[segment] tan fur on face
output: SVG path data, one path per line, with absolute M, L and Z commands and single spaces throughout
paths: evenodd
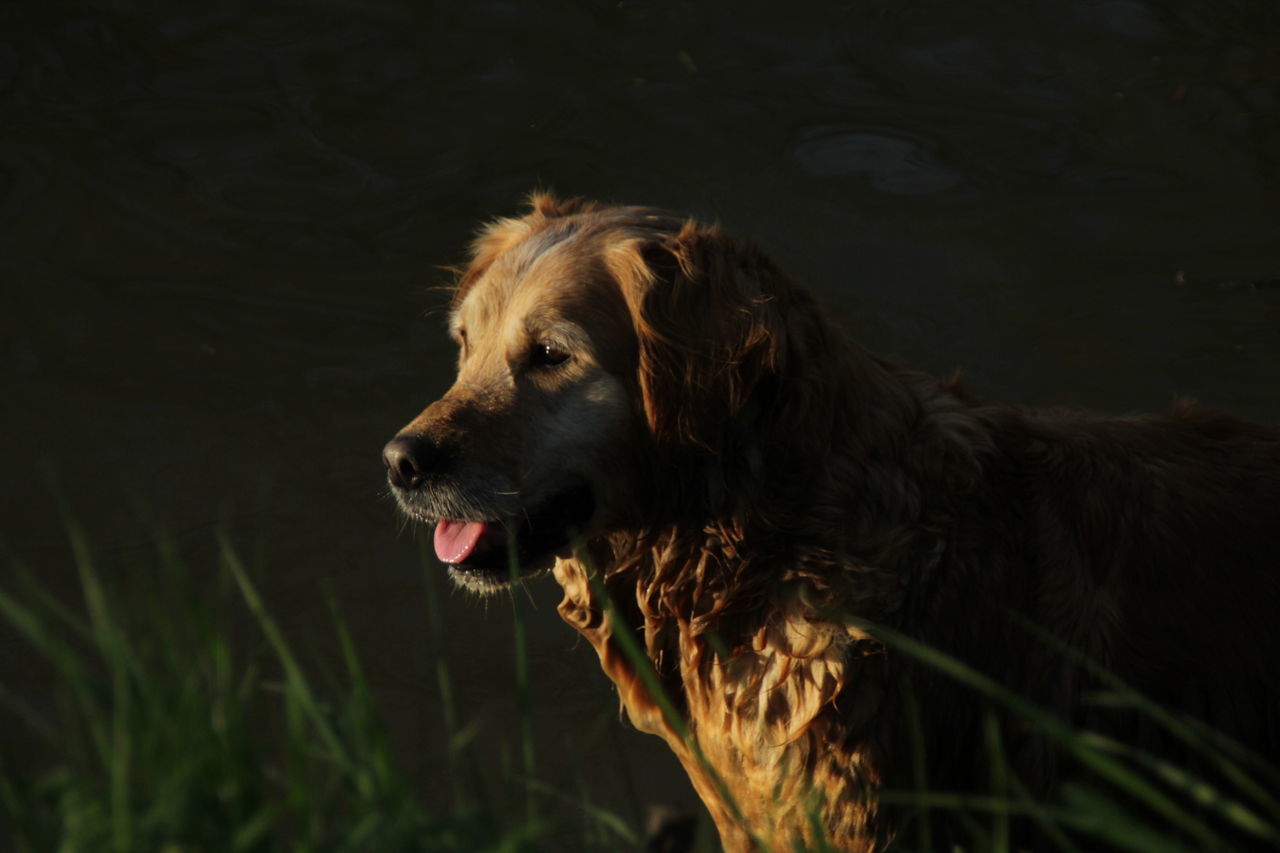
M 750 242 L 661 211 L 536 197 L 524 218 L 499 220 L 482 231 L 457 289 L 451 326 L 462 347 L 456 385 L 408 428 L 463 448 L 459 482 L 423 498 L 440 515 L 478 503 L 512 516 L 575 478 L 589 482 L 598 503 L 583 553 L 556 561 L 562 616 L 591 642 L 635 726 L 663 737 L 687 769 L 730 850 L 791 849 L 795 843 L 872 851 L 895 839 L 911 848 L 922 837 L 904 813 L 880 802 L 884 788 L 986 793 L 991 730 L 1025 789 L 1047 794 L 1066 773 L 1053 743 L 1019 720 L 880 641 L 874 624 L 925 641 L 1065 720 L 1175 760 L 1186 757 L 1150 721 L 1086 703 L 1099 681 L 1076 658 L 1026 629 L 1031 624 L 1156 700 L 1224 730 L 1274 762 L 1280 752 L 1280 657 L 1271 627 L 1280 598 L 1280 431 L 1182 404 L 1167 415 L 1117 417 L 982 404 L 959 387 L 889 364 L 854 344 L 814 299 Z M 680 718 L 668 719 L 618 640 L 622 629 L 641 645 Z M 562 370 L 529 369 L 529 347 L 544 341 L 572 354 Z M 610 622 L 606 595 L 623 622 Z

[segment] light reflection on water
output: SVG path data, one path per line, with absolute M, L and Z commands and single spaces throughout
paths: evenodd
M 118 2 L 69 11 L 31 4 L 0 9 L 0 257 L 5 418 L 4 538 L 32 561 L 62 558 L 64 537 L 44 495 L 42 465 L 51 461 L 102 543 L 119 552 L 147 547 L 120 491 L 142 494 L 199 550 L 220 519 L 262 540 L 272 598 L 286 606 L 285 626 L 306 635 L 327 623 L 315 579 L 333 578 L 403 741 L 415 752 L 430 742 L 431 694 L 414 546 L 381 493 L 380 444 L 446 385 L 454 356 L 441 331 L 439 285 L 478 219 L 510 211 L 531 187 L 694 210 L 759 239 L 845 313 L 869 346 L 939 372 L 962 366 L 979 392 L 993 397 L 1124 409 L 1160 407 L 1182 392 L 1256 419 L 1280 420 L 1280 288 L 1246 286 L 1280 277 L 1280 14 L 1273 2 L 857 3 L 819 16 L 794 8 L 783 18 L 755 4 L 547 3 L 242 4 L 195 11 Z M 556 594 L 542 583 L 533 627 L 540 721 L 550 754 L 612 702 L 591 658 L 551 612 Z M 505 612 L 450 599 L 450 642 L 472 666 L 464 691 L 497 728 L 510 723 L 510 640 Z M 684 784 L 659 749 L 639 737 L 627 742 L 642 778 L 654 789 Z

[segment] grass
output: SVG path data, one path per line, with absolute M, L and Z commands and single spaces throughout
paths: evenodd
M 231 540 L 220 538 L 216 571 L 193 571 L 163 536 L 157 536 L 154 559 L 128 579 L 118 566 L 100 570 L 83 532 L 74 523 L 68 528 L 82 601 L 70 603 L 51 593 L 32 568 L 13 563 L 0 593 L 0 624 L 48 668 L 53 697 L 21 695 L 0 686 L 0 705 L 21 724 L 8 730 L 0 750 L 0 846 L 17 851 L 452 851 L 521 851 L 573 847 L 607 850 L 635 848 L 641 835 L 630 822 L 536 779 L 528 701 L 528 666 L 522 633 L 516 632 L 524 718 L 518 740 L 519 770 L 503 776 L 478 767 L 475 727 L 460 727 L 452 668 L 444 653 L 440 604 L 434 584 L 427 582 L 427 617 L 431 619 L 436 683 L 444 723 L 431 783 L 447 792 L 425 797 L 423 780 L 408 778 L 383 727 L 354 640 L 330 595 L 332 629 L 345 671 L 325 679 L 312 676 L 269 611 Z M 18 759 L 6 748 L 33 737 L 40 760 Z M 192 578 L 213 576 L 215 583 L 198 586 Z
M 477 752 L 478 727 L 457 703 L 456 667 L 447 657 L 440 592 L 428 570 L 425 605 L 442 726 L 435 775 L 446 795 L 424 796 L 422 780 L 407 776 L 385 731 L 351 633 L 331 595 L 331 626 L 343 672 L 324 679 L 314 677 L 270 612 L 232 541 L 220 537 L 214 570 L 194 571 L 165 537 L 156 533 L 154 558 L 140 571 L 100 570 L 84 533 L 72 523 L 67 529 L 81 600 L 73 603 L 51 593 L 33 569 L 15 563 L 0 591 L 0 624 L 49 669 L 54 696 L 26 696 L 0 685 L 0 703 L 37 745 L 42 761 L 19 760 L 0 747 L 0 822 L 9 849 L 20 851 L 500 851 L 638 848 L 644 843 L 635 802 L 628 818 L 596 805 L 586 784 L 572 791 L 539 779 L 531 707 L 530 666 L 521 595 L 513 596 L 515 684 L 520 714 L 506 774 Z M 867 626 L 896 653 L 905 654 L 961 683 L 1055 742 L 1083 770 L 1049 800 L 1032 798 L 1010 771 L 994 716 L 984 729 L 991 773 L 987 795 L 916 789 L 885 792 L 882 800 L 914 816 L 914 828 L 898 849 L 935 850 L 934 824 L 961 828 L 961 846 L 974 851 L 1014 851 L 1018 826 L 1033 825 L 1049 850 L 1090 850 L 1102 843 L 1134 851 L 1229 850 L 1243 839 L 1251 848 L 1280 849 L 1280 773 L 1113 681 L 1104 700 L 1143 715 L 1192 749 L 1213 774 L 1214 782 L 1092 733 L 1073 729 L 993 680 L 938 651 L 881 627 Z M 617 638 L 676 730 L 702 754 L 630 631 L 618 625 Z M 3 745 L 19 742 L 12 727 Z M 927 757 L 917 750 L 921 777 Z M 811 849 L 830 849 L 822 838 Z
M 1111 691 L 1103 701 L 1143 715 L 1188 747 L 1199 761 L 1217 770 L 1232 786 L 1221 790 L 1205 778 L 1143 752 L 1087 730 L 1074 729 L 1054 715 L 965 664 L 911 638 L 881 626 L 864 625 L 890 647 L 946 674 L 1031 726 L 1077 762 L 1082 772 L 1064 783 L 1056 801 L 1040 802 L 1017 788 L 1001 751 L 994 725 L 987 728 L 993 773 L 999 777 L 992 797 L 959 797 L 931 792 L 908 794 L 890 793 L 887 801 L 992 816 L 992 832 L 975 825 L 974 848 L 1008 850 L 1007 819 L 1012 813 L 1033 819 L 1043 835 L 1061 850 L 1078 849 L 1073 838 L 1084 838 L 1083 850 L 1102 842 L 1118 850 L 1153 851 L 1235 850 L 1243 843 L 1250 849 L 1280 849 L 1280 807 L 1259 778 L 1274 778 L 1274 771 L 1234 747 L 1224 747 L 1219 736 L 1157 705 L 1111 676 Z M 1253 773 L 1245 769 L 1244 762 L 1253 765 Z M 1008 795 L 998 789 L 1010 787 Z

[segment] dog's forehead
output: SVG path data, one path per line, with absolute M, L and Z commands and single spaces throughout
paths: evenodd
M 535 312 L 544 315 L 559 315 L 570 320 L 584 302 L 591 301 L 591 292 L 600 288 L 601 265 L 597 247 L 574 231 L 548 230 L 531 235 L 497 257 L 454 310 L 451 321 L 455 331 L 460 328 L 483 330 L 495 327 Z

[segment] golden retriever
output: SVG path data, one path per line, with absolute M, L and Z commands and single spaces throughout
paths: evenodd
M 405 514 L 433 526 L 436 554 L 461 586 L 482 593 L 505 588 L 514 562 L 524 574 L 550 568 L 565 593 L 560 613 L 591 642 L 635 726 L 663 737 L 684 764 L 730 851 L 828 844 L 832 849 L 873 850 L 896 839 L 929 837 L 905 810 L 880 801 L 885 790 L 988 791 L 997 752 L 1027 791 L 1047 793 L 1070 766 L 1043 732 L 886 642 L 886 629 L 944 651 L 1071 725 L 1103 731 L 1126 744 L 1168 753 L 1173 739 L 1140 714 L 1084 701 L 1099 684 L 1095 663 L 1164 706 L 1191 712 L 1270 758 L 1277 756 L 1280 679 L 1280 431 L 1179 403 L 1169 414 L 1115 417 L 982 404 L 958 387 L 887 363 L 854 344 L 816 300 L 747 240 L 661 210 L 570 201 L 535 193 L 526 216 L 495 221 L 480 232 L 451 302 L 450 331 L 459 348 L 456 384 L 386 445 L 387 476 Z M 626 653 L 626 639 L 647 653 L 656 682 Z M 660 683 L 675 714 L 663 713 L 654 685 Z

